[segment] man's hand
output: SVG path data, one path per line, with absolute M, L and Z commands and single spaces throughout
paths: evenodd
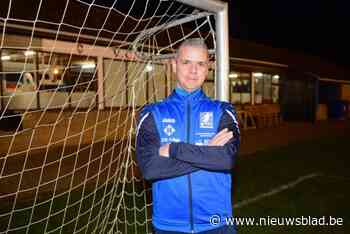
M 227 130 L 229 129 L 225 128 L 218 133 L 209 141 L 208 145 L 211 146 L 222 146 L 226 144 L 232 137 L 233 139 L 233 132 Z
M 171 144 L 166 144 L 164 145 L 159 148 L 159 152 L 160 156 L 165 157 L 169 157 L 169 147 L 170 149 L 169 145 Z

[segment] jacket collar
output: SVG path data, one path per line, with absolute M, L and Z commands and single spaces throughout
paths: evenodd
M 174 89 L 170 96 L 167 98 L 170 100 L 180 102 L 188 102 L 186 101 L 194 102 L 198 102 L 199 100 L 208 98 L 205 94 L 202 89 L 199 89 L 191 93 L 184 93 L 187 91 Z

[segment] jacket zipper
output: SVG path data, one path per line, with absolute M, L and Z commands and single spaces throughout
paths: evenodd
M 189 196 L 189 204 L 190 220 L 191 232 L 194 233 L 193 215 L 192 192 L 192 185 L 191 174 L 189 174 L 188 177 Z M 191 117 L 191 106 L 189 101 L 187 101 L 187 132 L 186 139 L 187 143 L 190 143 L 190 139 Z

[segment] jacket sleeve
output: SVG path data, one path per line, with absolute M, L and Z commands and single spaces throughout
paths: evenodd
M 155 180 L 169 178 L 184 175 L 199 170 L 199 169 L 186 162 L 171 158 L 163 157 L 159 155 L 160 141 L 160 137 L 156 127 L 155 122 L 153 116 L 151 112 L 146 112 L 148 113 L 141 114 L 141 118 L 138 122 L 138 125 L 136 137 L 136 158 L 139 166 L 143 175 L 146 180 Z
M 218 132 L 227 127 L 231 132 L 232 130 L 234 135 L 232 139 L 223 146 L 199 146 L 182 142 L 178 143 L 171 143 L 170 148 L 170 158 L 180 160 L 187 163 L 190 163 L 192 166 L 208 170 L 219 171 L 228 171 L 234 167 L 235 158 L 238 154 L 240 142 L 240 133 L 238 124 L 235 112 L 233 107 L 229 104 L 224 104 L 224 111 L 220 120 Z

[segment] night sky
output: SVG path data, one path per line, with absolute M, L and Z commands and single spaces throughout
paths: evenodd
M 246 40 L 278 48 L 287 48 L 297 52 L 319 56 L 326 60 L 348 67 L 350 67 L 350 38 L 349 34 L 350 22 L 350 0 L 243 0 L 221 0 L 229 3 L 230 31 L 231 36 L 239 39 Z M 116 0 L 82 0 L 86 2 L 100 2 L 109 5 Z M 125 10 L 129 9 L 130 5 L 133 1 L 119 1 L 118 3 L 122 8 L 125 4 Z M 138 0 L 139 5 L 143 7 L 143 3 L 154 0 Z M 156 5 L 149 4 L 151 7 Z
M 280 0 L 268 0 L 264 1 L 248 0 L 232 0 L 229 2 L 230 10 L 230 34 L 236 38 L 255 42 L 278 48 L 288 48 L 292 50 L 322 57 L 326 60 L 332 61 L 346 66 L 350 65 L 349 53 L 350 47 L 349 25 L 350 21 L 350 4 L 348 0 L 341 1 L 335 0 L 331 1 L 311 0 L 290 0 L 286 1 Z

